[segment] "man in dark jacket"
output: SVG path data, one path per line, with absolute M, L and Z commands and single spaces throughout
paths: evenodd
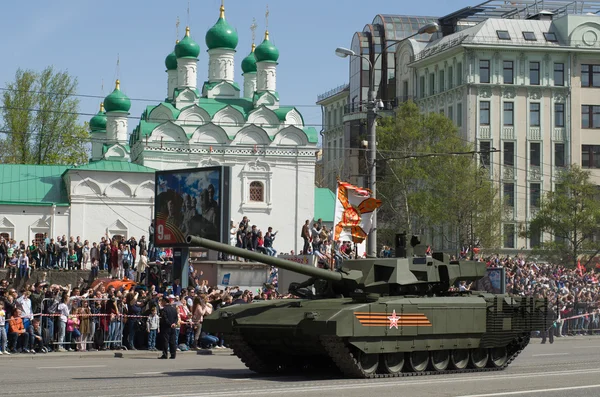
M 160 332 L 163 338 L 163 355 L 158 359 L 167 359 L 168 353 L 170 349 L 170 359 L 176 359 L 176 328 L 179 322 L 177 309 L 170 303 L 170 299 L 174 299 L 174 295 L 170 295 L 167 297 L 163 297 L 162 300 L 163 307 L 161 311 L 160 320 Z

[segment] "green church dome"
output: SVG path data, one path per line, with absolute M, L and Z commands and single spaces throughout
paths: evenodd
M 90 129 L 92 133 L 97 132 L 103 132 L 106 130 L 107 120 L 104 109 L 104 107 L 103 103 L 101 103 L 99 112 L 94 116 L 91 119 L 89 123 Z
M 257 72 L 257 67 L 256 63 L 255 50 L 256 47 L 255 44 L 252 44 L 252 50 L 250 54 L 245 58 L 243 60 L 241 66 L 242 70 L 244 74 L 249 73 L 253 73 Z
M 200 51 L 200 47 L 190 36 L 190 31 L 189 27 L 186 27 L 186 33 L 184 37 L 175 47 L 175 53 L 177 58 L 198 58 Z
M 120 90 L 120 81 L 116 79 L 116 86 L 114 91 L 105 98 L 104 103 L 105 108 L 107 112 L 128 112 L 131 107 L 131 102 L 129 98 Z
M 269 33 L 267 30 L 265 33 L 265 38 L 263 42 L 256 48 L 255 52 L 256 62 L 270 62 L 277 63 L 279 56 L 279 50 L 270 42 L 269 37 Z
M 177 57 L 174 49 L 174 51 L 169 54 L 166 58 L 165 61 L 165 65 L 167 70 L 177 70 Z M 179 41 L 176 42 L 179 43 Z
M 222 4 L 220 11 L 220 17 L 214 26 L 207 31 L 205 38 L 205 40 L 208 50 L 220 48 L 225 49 L 235 50 L 238 44 L 238 34 L 233 28 L 225 19 L 225 9 Z

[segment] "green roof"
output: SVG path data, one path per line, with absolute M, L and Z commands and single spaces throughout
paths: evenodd
M 74 170 L 96 171 L 115 172 L 130 172 L 149 173 L 153 173 L 156 171 L 154 169 L 133 163 L 122 161 L 100 160 L 99 161 L 91 162 L 85 165 L 80 166 L 72 168 Z
M 305 133 L 308 139 L 308 142 L 311 143 L 318 143 L 318 135 L 319 135 L 317 131 L 314 127 L 307 127 L 303 128 L 303 130 Z
M 61 175 L 71 167 L 63 165 L 59 166 L 53 165 L 18 165 L 7 164 L 5 165 L 0 165 L 0 204 L 24 205 L 47 206 L 53 205 L 62 206 L 68 206 L 69 202 L 67 193 Z
M 324 222 L 334 222 L 335 204 L 335 196 L 333 192 L 327 188 L 315 188 L 314 205 L 314 220 L 320 219 Z

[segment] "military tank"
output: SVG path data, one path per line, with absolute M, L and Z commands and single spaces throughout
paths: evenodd
M 305 282 L 290 284 L 289 291 L 299 299 L 268 300 L 222 307 L 203 320 L 203 331 L 221 336 L 250 370 L 263 374 L 296 373 L 303 370 L 338 371 L 345 377 L 370 378 L 501 370 L 507 367 L 529 343 L 531 331 L 542 329 L 547 324 L 547 300 L 475 291 L 459 291 L 452 287 L 463 281 L 472 282 L 486 276 L 486 263 L 471 261 L 451 261 L 446 253 L 427 254 L 417 235 L 409 243 L 402 233 L 395 258 L 381 258 L 345 260 L 341 268 L 336 271 L 304 265 L 193 236 L 186 237 L 188 244 L 218 251 L 303 274 L 309 277 Z

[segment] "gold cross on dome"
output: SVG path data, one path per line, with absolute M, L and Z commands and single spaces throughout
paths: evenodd
M 270 14 L 268 5 L 267 4 L 266 14 L 265 12 L 266 22 L 266 28 L 268 31 L 268 22 L 269 16 Z
M 252 32 L 252 43 L 254 43 L 255 42 L 256 30 L 257 29 L 256 18 L 253 18 L 253 22 L 251 26 L 250 25 L 250 29 Z

